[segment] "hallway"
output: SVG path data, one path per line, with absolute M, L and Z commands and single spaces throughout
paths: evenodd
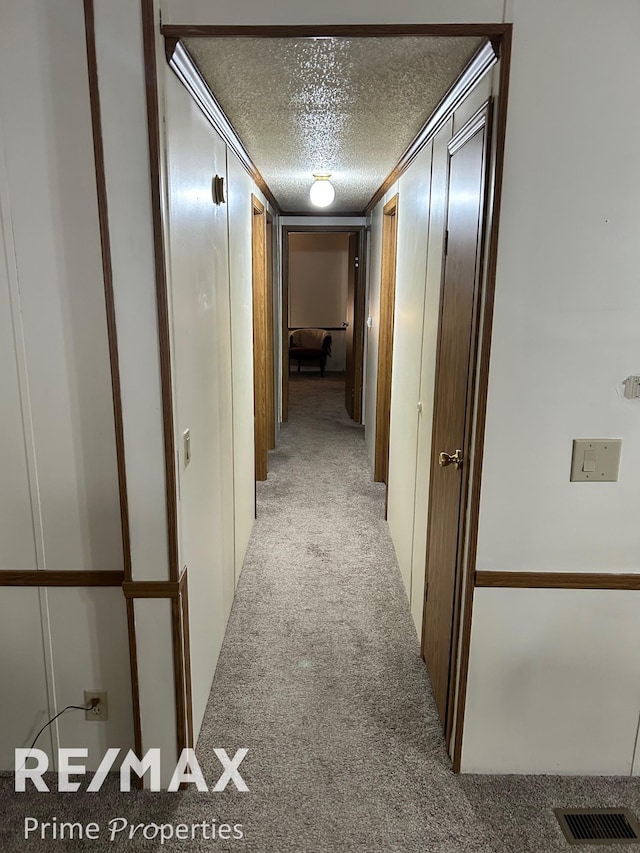
M 51 840 L 20 839 L 25 814 L 40 820 L 98 821 L 103 828 L 120 815 L 132 825 L 216 822 L 242 825 L 243 841 L 215 841 L 216 850 L 256 853 L 501 853 L 567 850 L 552 808 L 625 806 L 640 812 L 640 794 L 636 779 L 609 777 L 503 776 L 457 776 L 452 773 L 402 582 L 384 520 L 384 488 L 371 482 L 362 429 L 347 418 L 341 377 L 292 373 L 290 421 L 282 429 L 267 482 L 259 484 L 258 513 L 196 750 L 205 779 L 212 782 L 221 774 L 214 748 L 250 750 L 240 769 L 250 792 L 238 793 L 232 783 L 223 793 L 199 793 L 192 784 L 182 793 L 117 792 L 117 776 L 107 782 L 101 794 L 12 794 L 12 777 L 0 777 L 0 794 L 5 818 L 0 827 L 0 848 L 8 853 L 24 849 L 44 853 L 54 849 Z M 211 840 L 146 840 L 138 833 L 133 840 L 115 839 L 129 850 L 212 850 Z M 112 849 L 105 830 L 92 850 Z M 87 850 L 85 841 L 66 841 L 64 850 Z M 615 845 L 590 849 L 612 851 L 628 849 Z
M 435 851 L 453 853 L 567 849 L 551 808 L 558 806 L 640 806 L 637 784 L 631 779 L 566 777 L 456 776 L 451 772 L 436 709 L 384 516 L 384 486 L 372 482 L 365 451 L 363 429 L 350 421 L 344 409 L 344 386 L 339 376 L 291 373 L 290 422 L 282 427 L 277 450 L 270 455 L 270 476 L 258 489 L 258 513 L 198 744 L 198 755 L 206 778 L 216 774 L 213 747 L 250 748 L 242 767 L 250 794 L 227 792 L 216 814 L 244 824 L 246 836 L 242 849 L 264 853 L 342 853 L 346 851 Z

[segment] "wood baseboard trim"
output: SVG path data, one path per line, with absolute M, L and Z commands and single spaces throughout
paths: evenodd
M 10 570 L 0 570 L 0 586 L 24 587 L 118 587 L 123 584 L 126 574 L 122 571 L 90 571 L 56 570 L 43 569 L 39 570 Z
M 548 572 L 528 572 L 478 571 L 475 574 L 475 587 L 484 588 L 555 589 L 588 589 L 611 590 L 640 590 L 640 574 L 588 573 Z

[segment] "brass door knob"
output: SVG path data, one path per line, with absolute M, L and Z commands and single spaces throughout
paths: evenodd
M 440 452 L 438 460 L 440 467 L 446 467 L 453 464 L 454 467 L 459 470 L 462 466 L 463 462 L 462 450 L 457 449 L 454 454 L 449 454 L 445 452 Z

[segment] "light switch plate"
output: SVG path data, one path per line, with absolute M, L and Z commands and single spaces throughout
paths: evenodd
M 622 439 L 575 439 L 573 443 L 573 450 L 571 474 L 570 480 L 576 482 L 612 482 L 618 479 Z

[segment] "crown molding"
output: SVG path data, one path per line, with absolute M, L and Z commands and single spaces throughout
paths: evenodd
M 423 149 L 442 127 L 489 69 L 499 60 L 493 44 L 489 41 L 480 48 L 467 67 L 449 90 L 413 141 L 402 155 L 396 165 L 368 203 L 364 213 L 368 214 L 382 198 L 385 194 L 408 168 Z
M 277 213 L 279 213 L 279 206 L 273 194 L 245 148 L 238 135 L 189 54 L 181 42 L 167 39 L 166 46 L 169 65 L 195 101 L 209 122 L 239 159 L 241 163 Z

